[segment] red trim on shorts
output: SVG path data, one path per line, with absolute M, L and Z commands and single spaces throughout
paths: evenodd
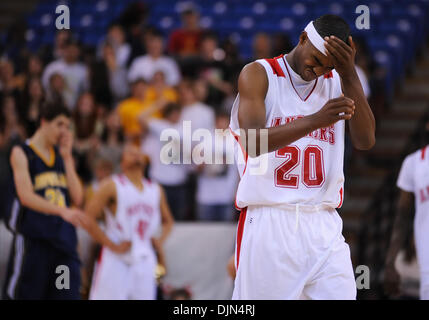
M 238 223 L 237 234 L 237 238 L 236 257 L 236 270 L 238 270 L 240 254 L 241 246 L 242 239 L 244 230 L 244 226 L 246 219 L 247 211 L 247 207 L 246 207 L 241 210 L 239 219 Z
M 245 159 L 245 166 L 242 175 L 243 176 L 246 171 L 247 167 L 247 165 L 248 155 L 244 149 L 244 148 L 241 144 L 239 138 L 239 136 L 234 133 L 231 128 L 229 128 L 231 133 L 237 142 L 239 144 L 242 151 L 243 155 Z M 244 209 L 238 206 L 236 200 L 237 195 L 236 193 L 234 204 L 235 208 L 240 211 L 240 210 Z
M 273 71 L 273 74 L 278 76 L 281 77 L 285 77 L 285 75 L 280 65 L 277 60 L 278 59 L 283 57 L 283 55 L 277 57 L 269 59 L 265 59 L 270 65 Z
M 421 159 L 424 160 L 425 156 L 426 147 L 428 146 L 423 147 L 423 148 L 421 152 Z
M 231 133 L 236 140 L 238 144 L 239 144 L 242 151 L 243 155 L 245 159 L 245 167 L 243 172 L 242 174 L 243 176 L 247 168 L 247 165 L 248 155 L 244 148 L 240 142 L 239 138 L 240 138 L 239 136 L 235 134 L 231 128 L 229 128 Z
M 104 248 L 104 246 L 103 246 L 100 251 L 99 258 L 98 256 L 97 263 L 97 268 L 94 275 L 94 285 L 92 289 L 90 289 L 95 291 L 95 290 L 97 287 L 98 282 L 100 273 L 101 266 L 102 264 L 102 260 Z
M 340 202 L 338 206 L 337 207 L 337 208 L 341 208 L 341 207 L 343 203 L 343 188 L 341 188 L 339 192 L 340 194 Z
M 288 69 L 287 63 L 284 58 L 285 57 L 282 57 L 288 74 L 290 81 L 292 86 L 299 98 L 305 102 L 310 96 L 313 92 L 317 84 L 318 80 L 318 78 L 317 77 L 314 85 L 312 89 L 305 99 L 302 99 L 302 98 L 299 94 L 294 85 L 291 78 L 290 73 Z

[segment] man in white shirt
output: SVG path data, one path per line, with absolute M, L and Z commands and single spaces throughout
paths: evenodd
M 130 67 L 128 75 L 128 80 L 132 82 L 139 78 L 143 78 L 148 82 L 150 82 L 154 74 L 158 71 L 163 72 L 166 76 L 166 83 L 170 86 L 175 86 L 179 83 L 181 76 L 179 68 L 176 62 L 171 58 L 163 54 L 164 48 L 163 38 L 161 33 L 157 31 L 153 31 L 147 36 L 146 43 L 147 54 L 134 59 Z
M 213 135 L 213 154 L 212 159 L 214 160 L 216 155 L 222 154 L 222 163 L 201 164 L 199 171 L 197 189 L 198 218 L 201 220 L 222 221 L 231 221 L 233 217 L 233 210 L 234 198 L 238 181 L 238 172 L 233 163 L 228 164 L 227 159 L 234 159 L 234 139 L 228 130 L 229 124 L 229 114 L 219 112 L 216 116 L 216 127 L 226 134 Z
M 395 266 L 396 258 L 399 252 L 403 247 L 408 233 L 412 230 L 411 222 L 413 225 L 417 260 L 420 268 L 420 299 L 425 300 L 429 300 L 429 252 L 428 248 L 429 240 L 429 218 L 428 214 L 429 208 L 429 150 L 427 144 L 426 146 L 407 156 L 403 162 L 397 181 L 397 186 L 400 190 L 397 212 L 393 228 L 390 245 L 386 259 L 386 264 L 384 277 L 386 294 L 395 295 L 399 294 L 400 276 Z M 415 209 L 414 222 L 412 206 L 413 200 Z
M 64 53 L 64 58 L 56 60 L 47 65 L 42 77 L 42 82 L 44 87 L 48 92 L 50 89 L 50 85 L 49 81 L 52 75 L 56 73 L 62 75 L 66 83 L 66 86 L 64 96 L 65 103 L 69 109 L 74 109 L 75 105 L 80 94 L 89 88 L 88 71 L 86 66 L 82 63 L 78 61 L 80 50 L 77 42 L 70 40 L 67 44 Z
M 179 86 L 179 94 L 181 101 L 182 108 L 181 121 L 191 121 L 192 131 L 202 128 L 206 129 L 213 130 L 215 125 L 215 114 L 213 109 L 209 106 L 198 100 L 195 84 L 194 82 L 186 80 L 181 82 Z
M 164 119 L 156 119 L 140 118 L 143 126 L 147 128 L 147 134 L 142 144 L 142 149 L 144 153 L 148 155 L 150 159 L 149 178 L 162 185 L 166 193 L 167 200 L 171 209 L 173 215 L 176 220 L 184 220 L 187 208 L 186 197 L 186 185 L 188 174 L 189 166 L 183 164 L 180 153 L 174 153 L 179 157 L 171 160 L 178 163 L 164 164 L 161 160 L 161 152 L 165 144 L 172 144 L 178 152 L 181 146 L 182 132 L 182 124 L 180 120 L 180 107 L 175 104 L 168 104 L 163 111 Z M 175 138 L 166 142 L 160 140 L 162 132 L 168 129 L 174 129 L 179 134 Z

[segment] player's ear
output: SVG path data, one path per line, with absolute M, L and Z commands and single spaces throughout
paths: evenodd
M 302 31 L 299 38 L 299 43 L 300 45 L 304 45 L 308 38 L 306 31 Z

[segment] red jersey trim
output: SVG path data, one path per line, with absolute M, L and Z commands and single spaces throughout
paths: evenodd
M 332 71 L 328 72 L 330 73 L 324 74 L 324 78 L 326 79 L 333 78 L 333 76 Z
M 285 75 L 282 69 L 277 60 L 278 58 L 282 58 L 283 57 L 281 54 L 281 56 L 270 59 L 265 59 L 270 65 L 273 71 L 273 75 L 274 74 L 280 77 L 285 77 Z
M 426 147 L 428 146 L 423 147 L 423 148 L 421 152 L 421 159 L 424 160 L 425 159 L 425 155 Z

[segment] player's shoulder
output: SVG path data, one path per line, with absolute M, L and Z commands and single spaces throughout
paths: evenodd
M 28 158 L 29 149 L 27 145 L 25 144 L 16 144 L 11 148 L 10 155 L 10 161 L 13 162 L 18 162 L 23 163 L 28 162 L 29 159 Z
M 116 175 L 117 174 L 106 177 L 100 181 L 98 188 L 98 190 L 102 190 L 105 192 L 115 192 L 116 190 L 116 185 L 115 181 L 116 179 Z
M 429 146 L 427 145 L 409 154 L 404 158 L 403 163 L 407 163 L 410 165 L 414 164 L 418 164 L 418 162 L 427 159 L 429 156 Z
M 263 65 L 260 60 L 256 60 L 245 65 L 241 71 L 239 77 L 238 84 L 239 82 L 239 90 L 245 88 L 249 93 L 253 93 L 257 92 L 261 91 L 259 90 L 266 91 L 268 87 L 268 76 L 266 66 Z
M 265 73 L 264 61 L 267 59 L 259 59 L 250 62 L 245 65 L 244 66 L 241 71 L 242 74 L 249 74 L 256 75 Z
M 417 160 L 417 159 L 424 160 L 428 158 L 429 156 L 429 145 L 425 145 L 425 146 L 408 155 L 407 157 L 413 158 Z

